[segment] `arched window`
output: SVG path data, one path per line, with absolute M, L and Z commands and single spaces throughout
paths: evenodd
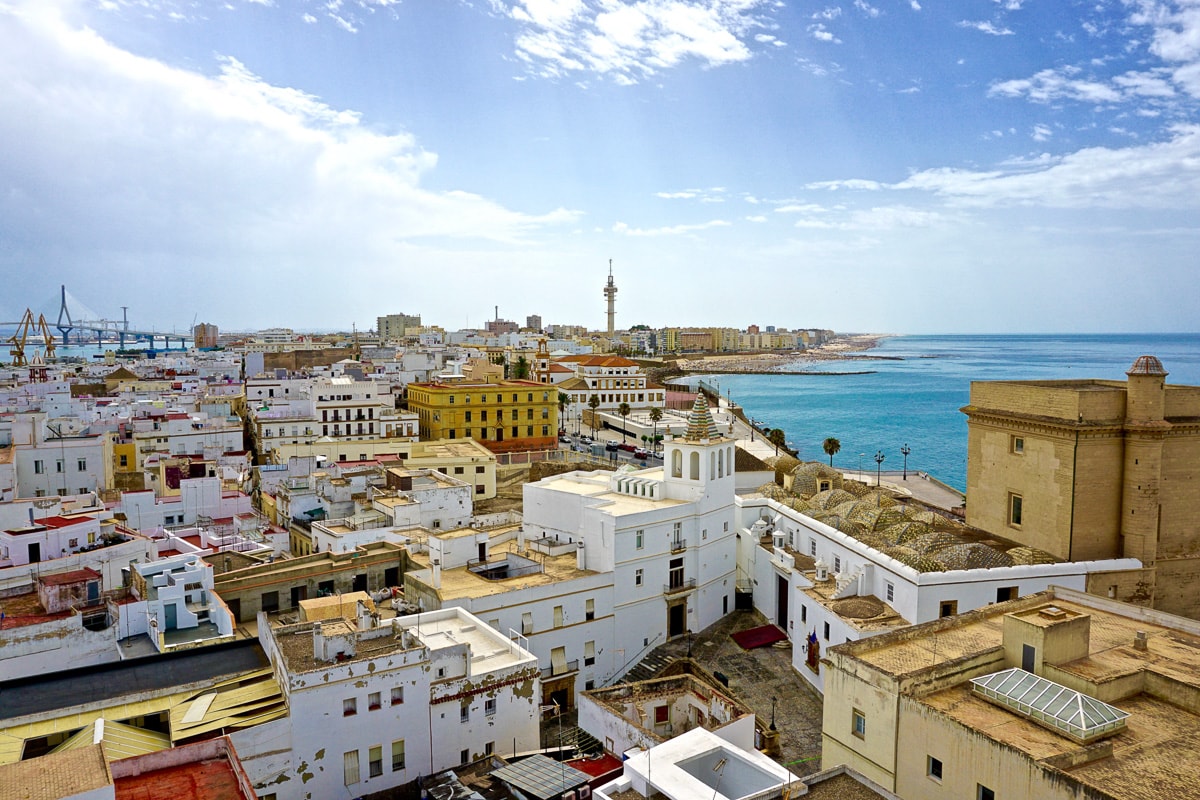
M 682 478 L 683 472 L 683 463 L 682 452 L 678 449 L 674 449 L 672 452 L 672 462 L 671 473 L 673 478 Z
M 725 473 L 725 451 L 723 448 L 718 451 L 718 460 L 717 478 L 723 478 Z
M 709 480 L 714 480 L 717 476 L 717 455 L 715 451 L 710 451 Z
M 690 455 L 689 464 L 690 480 L 700 480 L 700 456 L 699 452 L 693 452 Z

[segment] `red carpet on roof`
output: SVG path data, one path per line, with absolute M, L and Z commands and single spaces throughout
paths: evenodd
M 787 638 L 785 633 L 778 627 L 772 624 L 754 628 L 732 634 L 731 637 L 738 645 L 747 650 L 770 645 Z

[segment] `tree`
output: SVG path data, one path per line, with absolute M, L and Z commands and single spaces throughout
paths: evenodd
M 596 410 L 601 403 L 600 398 L 595 394 L 591 394 L 587 400 L 587 404 L 592 413 L 591 422 L 591 426 L 594 435 L 596 428 L 595 421 L 595 416 Z
M 776 447 L 777 454 L 780 447 L 786 448 L 786 435 L 784 430 L 779 428 L 771 429 L 767 436 L 768 440 Z
M 559 428 L 566 431 L 566 409 L 573 403 L 573 397 L 565 392 L 559 391 L 557 401 L 560 414 L 559 421 Z
M 657 434 L 657 424 L 663 417 L 663 410 L 659 407 L 652 407 L 649 412 L 649 417 L 654 425 L 654 429 L 652 438 L 652 442 L 656 443 L 661 438 Z
M 629 404 L 623 401 L 618 407 L 618 414 L 623 418 L 622 431 L 622 441 L 625 442 L 626 432 L 626 420 L 631 411 Z
M 823 441 L 822 446 L 825 453 L 829 456 L 830 462 L 831 468 L 833 464 L 833 457 L 839 452 L 841 447 L 840 442 L 837 438 L 829 437 Z
M 530 366 L 528 361 L 524 355 L 520 355 L 514 367 L 514 378 L 519 380 L 529 378 Z

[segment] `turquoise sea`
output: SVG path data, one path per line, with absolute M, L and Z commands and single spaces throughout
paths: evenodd
M 783 428 L 791 444 L 805 460 L 827 460 L 820 446 L 825 437 L 835 436 L 842 443 L 834 465 L 873 470 L 875 452 L 884 452 L 883 470 L 901 469 L 903 461 L 900 447 L 909 444 L 908 468 L 925 471 L 951 485 L 966 490 L 966 417 L 958 410 L 968 403 L 971 380 L 1091 378 L 1121 380 L 1138 355 L 1157 355 L 1169 374 L 1168 383 L 1200 385 L 1200 334 L 1079 334 L 1075 335 L 948 335 L 896 336 L 883 339 L 878 347 L 858 355 L 889 357 L 885 359 L 862 358 L 797 365 L 797 369 L 820 371 L 820 375 L 718 375 L 705 378 L 743 407 L 748 416 L 774 428 Z M 829 374 L 870 369 L 872 374 L 850 375 Z

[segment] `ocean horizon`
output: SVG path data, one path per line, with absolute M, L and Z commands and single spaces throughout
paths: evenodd
M 900 470 L 905 465 L 901 447 L 908 444 L 907 469 L 922 471 L 962 491 L 966 488 L 967 424 L 960 408 L 968 404 L 971 381 L 991 380 L 1101 379 L 1125 381 L 1125 372 L 1141 354 L 1158 356 L 1168 373 L 1168 383 L 1200 386 L 1200 333 L 1164 334 L 990 334 L 924 335 L 882 334 L 877 347 L 836 360 L 806 361 L 802 356 L 782 369 L 801 369 L 814 374 L 690 375 L 686 381 L 703 379 L 742 407 L 748 417 L 773 428 L 783 428 L 790 445 L 802 459 L 829 462 L 821 447 L 825 437 L 838 437 L 842 446 L 833 463 L 845 469 L 875 470 L 875 453 L 884 454 L 883 471 Z

